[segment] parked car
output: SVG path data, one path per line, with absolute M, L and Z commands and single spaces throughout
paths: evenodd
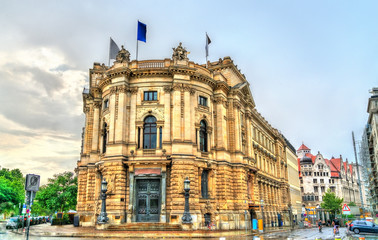
M 21 226 L 21 222 L 19 218 L 17 217 L 12 217 L 7 221 L 6 225 L 6 229 L 11 229 L 20 228 Z
M 374 233 L 378 233 L 378 225 L 375 224 L 369 221 L 363 220 L 354 220 L 349 226 L 349 230 L 354 232 L 354 233 L 358 234 L 361 232 Z

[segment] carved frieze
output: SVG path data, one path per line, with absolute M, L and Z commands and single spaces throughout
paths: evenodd
M 164 121 L 164 107 L 156 106 L 157 107 L 145 106 L 138 106 L 137 109 L 136 113 L 137 113 L 136 121 L 143 121 L 146 116 L 151 115 L 155 116 L 158 122 L 159 121 Z

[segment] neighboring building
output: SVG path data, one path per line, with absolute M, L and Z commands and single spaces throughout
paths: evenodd
M 187 56 L 188 52 L 180 44 L 174 49 L 172 59 L 137 61 L 130 61 L 129 52 L 122 47 L 113 66 L 109 67 L 96 63 L 90 71 L 89 90 L 83 91 L 84 111 L 86 116 L 82 154 L 77 166 L 78 180 L 78 195 L 77 208 L 81 226 L 94 226 L 101 209 L 100 188 L 102 179 L 106 179 L 108 186 L 106 206 L 110 225 L 126 225 L 136 222 L 157 222 L 163 224 L 185 226 L 182 222 L 185 202 L 184 194 L 184 179 L 190 178 L 190 212 L 192 219 L 192 229 L 205 229 L 210 221 L 214 223 L 217 229 L 243 229 L 250 224 L 251 218 L 260 218 L 263 209 L 265 223 L 280 222 L 281 214 L 288 210 L 289 194 L 285 142 L 283 136 L 266 121 L 256 110 L 254 101 L 247 81 L 234 64 L 230 57 L 205 65 L 199 65 L 190 61 Z
M 363 134 L 360 149 L 360 159 L 362 164 L 366 170 L 364 171 L 363 176 L 366 180 L 367 186 L 367 192 L 366 192 L 368 204 L 371 205 L 372 211 L 378 214 L 378 140 L 377 142 L 378 132 L 378 88 L 373 88 L 371 92 L 373 94 L 369 99 L 367 110 L 369 114 L 368 121 Z
M 302 199 L 301 197 L 300 184 L 298 168 L 298 164 L 296 152 L 295 148 L 292 145 L 285 137 L 286 145 L 286 153 L 288 168 L 288 178 L 290 189 L 290 201 L 292 209 L 293 219 L 297 224 L 301 219 Z
M 297 151 L 299 168 L 298 167 L 301 184 L 302 199 L 303 205 L 307 208 L 320 206 L 324 193 L 329 189 L 337 194 L 336 196 L 343 198 L 345 203 L 350 204 L 348 203 L 353 202 L 360 207 L 361 205 L 358 182 L 355 171 L 356 171 L 352 164 L 348 164 L 348 160 L 343 161 L 342 156 L 338 158 L 325 159 L 318 151 L 317 155 L 311 155 L 311 149 L 302 144 Z

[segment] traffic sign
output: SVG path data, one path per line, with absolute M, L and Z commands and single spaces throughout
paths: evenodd
M 349 211 L 350 213 L 350 209 L 347 204 L 344 204 L 342 208 L 343 213 L 344 212 Z

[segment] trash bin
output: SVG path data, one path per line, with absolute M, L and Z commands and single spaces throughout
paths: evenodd
M 74 224 L 74 227 L 79 227 L 79 215 L 75 215 L 77 216 L 74 216 L 74 222 L 73 220 Z
M 251 229 L 256 230 L 257 230 L 258 226 L 258 223 L 257 219 L 253 219 L 252 222 L 253 228 Z

